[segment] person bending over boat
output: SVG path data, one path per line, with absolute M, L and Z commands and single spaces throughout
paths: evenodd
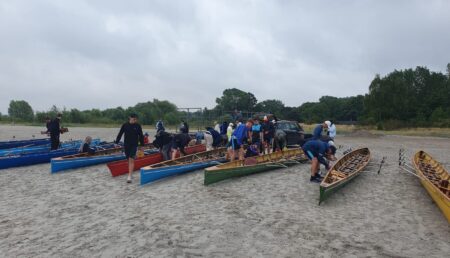
M 131 183 L 132 181 L 131 175 L 134 170 L 134 163 L 139 143 L 144 146 L 144 137 L 141 126 L 138 122 L 138 116 L 135 114 L 131 114 L 129 117 L 129 121 L 123 124 L 118 134 L 115 142 L 118 144 L 124 134 L 124 151 L 126 158 L 128 161 L 129 172 L 127 180 L 127 183 Z
M 228 150 L 229 154 L 227 155 L 230 157 L 230 161 L 234 161 L 234 160 L 238 155 L 240 161 L 244 159 L 244 143 L 249 139 L 251 139 L 251 129 L 253 125 L 253 121 L 252 120 L 248 120 L 246 124 L 239 124 L 236 128 L 232 134 L 231 139 L 230 146 Z
M 273 150 L 276 151 L 280 151 L 285 149 L 286 147 L 287 149 L 287 135 L 283 130 L 279 129 L 278 128 L 275 132 L 274 141 L 274 146 Z
M 191 139 L 189 135 L 186 133 L 180 133 L 182 134 L 177 134 L 173 136 L 172 145 L 172 160 L 176 159 L 177 152 L 180 151 L 180 156 L 182 156 L 187 155 L 184 149 L 189 143 Z
M 95 150 L 94 149 L 90 147 L 91 141 L 92 143 L 92 138 L 89 136 L 87 136 L 84 141 L 82 145 L 80 147 L 79 152 L 82 153 L 94 154 L 95 152 Z
M 170 160 L 171 158 L 170 151 L 171 151 L 173 136 L 163 130 L 157 133 L 153 142 L 153 145 L 158 148 L 159 148 L 160 152 L 163 156 L 164 160 Z
M 49 129 L 51 144 L 51 150 L 56 150 L 59 148 L 60 142 L 60 138 L 61 130 L 60 123 L 62 116 L 62 115 L 60 112 L 56 117 L 56 118 L 51 121 L 49 125 Z
M 215 148 L 219 147 L 221 143 L 222 139 L 220 133 L 211 127 L 205 127 L 206 131 L 209 132 L 212 137 L 212 147 Z
M 327 170 L 331 167 L 328 160 L 335 160 L 336 147 L 330 143 L 324 142 L 320 140 L 310 140 L 304 144 L 302 148 L 309 160 L 311 160 L 311 173 L 310 182 L 321 182 L 322 178 L 319 172 L 320 168 L 320 164 L 323 164 Z

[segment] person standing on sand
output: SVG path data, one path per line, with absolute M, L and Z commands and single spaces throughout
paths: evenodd
M 61 131 L 60 122 L 62 117 L 62 113 L 58 113 L 55 119 L 52 120 L 49 125 L 49 130 L 51 142 L 51 150 L 56 150 L 59 148 L 60 142 L 60 137 Z
M 334 121 L 326 121 L 325 123 L 329 122 L 330 124 L 328 129 L 327 134 L 330 139 L 334 141 L 334 139 L 336 136 L 336 127 L 334 123 L 332 122 Z
M 318 124 L 313 131 L 313 140 L 320 140 L 322 136 L 322 133 L 324 129 L 328 129 L 328 128 L 331 124 L 331 122 L 330 121 L 326 121 L 322 124 Z
M 323 178 L 319 172 L 320 168 L 320 164 L 323 164 L 327 170 L 330 168 L 329 162 L 326 160 L 335 160 L 336 147 L 329 143 L 324 142 L 320 140 L 310 140 L 304 144 L 302 148 L 309 160 L 311 160 L 311 173 L 310 182 L 314 182 L 319 183 L 321 182 Z
M 239 158 L 239 160 L 243 160 L 244 158 L 244 144 L 247 140 L 251 140 L 251 129 L 253 125 L 253 121 L 252 120 L 248 120 L 246 124 L 239 124 L 236 128 L 232 134 L 231 139 L 230 146 L 228 150 L 228 157 L 230 157 L 230 161 L 232 161 L 236 158 L 236 153 Z
M 124 134 L 124 150 L 126 158 L 128 161 L 129 172 L 127 180 L 127 183 L 131 183 L 132 179 L 131 175 L 134 170 L 134 162 L 136 155 L 139 143 L 143 146 L 144 144 L 144 137 L 141 125 L 137 123 L 139 117 L 135 114 L 131 114 L 129 117 L 129 121 L 123 124 L 118 134 L 115 143 L 119 143 Z
M 187 155 L 184 149 L 189 143 L 191 139 L 188 133 L 180 133 L 180 134 L 176 134 L 173 136 L 172 145 L 172 160 L 176 159 L 176 157 L 179 150 L 180 152 L 180 157 Z

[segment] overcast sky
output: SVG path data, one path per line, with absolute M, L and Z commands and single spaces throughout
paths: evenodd
M 422 65 L 436 71 L 445 71 L 450 59 L 450 1 L 379 1 L 337 1 L 257 0 L 215 1 L 161 0 L 157 1 L 89 0 L 0 0 L 0 112 L 5 113 L 11 99 L 24 99 L 37 111 L 47 110 L 52 106 L 83 109 L 128 106 L 155 98 L 169 100 L 181 107 L 213 107 L 224 89 L 234 87 L 254 93 L 258 100 L 276 98 L 291 106 L 297 106 L 306 101 L 317 101 L 321 95 L 348 96 L 366 93 L 375 73 L 383 75 L 396 69 L 403 69 Z

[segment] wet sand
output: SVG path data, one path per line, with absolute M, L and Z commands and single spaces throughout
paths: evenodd
M 319 185 L 309 182 L 309 168 L 308 164 L 221 182 L 207 187 L 203 186 L 203 171 L 166 179 L 146 186 L 139 186 L 139 174 L 135 172 L 133 184 L 126 184 L 126 177 L 112 178 L 105 164 L 51 175 L 49 164 L 0 170 L 0 256 L 5 257 L 448 257 L 450 250 L 450 225 L 416 178 L 399 171 L 397 164 L 399 147 L 407 149 L 410 156 L 419 149 L 424 149 L 449 168 L 450 156 L 450 139 L 391 136 L 377 137 L 362 137 L 338 136 L 337 143 L 347 147 L 369 147 L 373 155 L 374 164 L 387 155 L 387 163 L 378 176 L 375 168 L 369 169 L 318 207 Z M 119 129 L 71 128 L 63 139 L 77 139 L 89 135 L 112 141 Z M 8 140 L 14 135 L 25 138 L 38 134 L 42 127 L 0 126 L 0 140 Z

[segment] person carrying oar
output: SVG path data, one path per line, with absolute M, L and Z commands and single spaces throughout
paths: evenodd
M 127 180 L 127 184 L 132 182 L 132 173 L 134 170 L 134 160 L 135 160 L 139 143 L 143 146 L 144 144 L 144 137 L 141 125 L 137 123 L 139 117 L 135 114 L 131 114 L 129 117 L 129 121 L 123 124 L 118 134 L 115 143 L 119 143 L 124 134 L 124 151 L 126 158 L 128 161 L 129 172 Z
M 319 172 L 320 168 L 320 164 L 323 164 L 328 171 L 330 167 L 328 160 L 335 160 L 336 147 L 331 143 L 324 142 L 320 140 L 310 140 L 304 144 L 302 148 L 309 160 L 311 160 L 311 173 L 310 182 L 320 183 L 323 179 Z

